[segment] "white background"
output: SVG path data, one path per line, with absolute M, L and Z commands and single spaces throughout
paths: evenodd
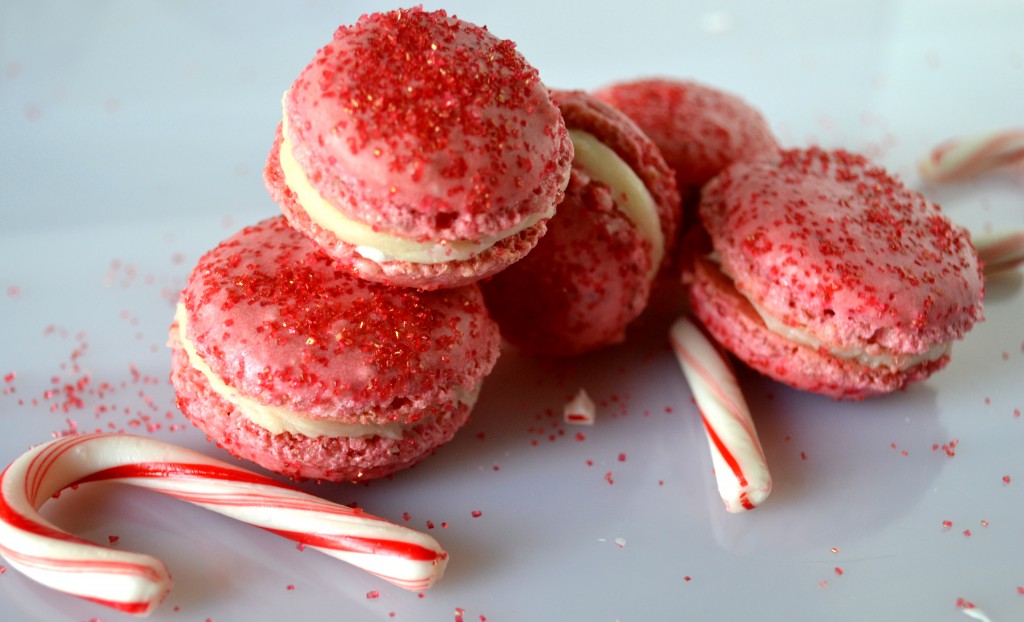
M 746 515 L 727 515 L 716 494 L 704 436 L 663 330 L 679 306 L 665 300 L 636 326 L 627 345 L 580 359 L 548 364 L 507 351 L 484 391 L 471 425 L 429 461 L 392 479 L 359 486 L 305 484 L 318 494 L 431 532 L 452 554 L 447 577 L 424 596 L 403 591 L 317 553 L 174 500 L 112 486 L 69 492 L 45 507 L 56 524 L 97 541 L 159 555 L 169 566 L 177 584 L 153 620 L 580 620 L 777 619 L 804 620 L 962 620 L 961 597 L 998 622 L 1024 619 L 1024 296 L 1019 273 L 989 283 L 985 322 L 958 345 L 949 368 L 903 393 L 854 405 L 798 393 L 745 372 L 742 377 L 776 482 L 766 505 Z M 121 430 L 157 436 L 223 457 L 174 407 L 165 339 L 177 293 L 199 255 L 242 226 L 277 213 L 260 180 L 286 87 L 335 29 L 366 11 L 396 8 L 379 2 L 23 2 L 0 6 L 0 464 L 63 431 Z M 795 2 L 533 2 L 451 2 L 442 6 L 515 42 L 552 88 L 588 88 L 649 74 L 691 78 L 737 93 L 764 112 L 783 144 L 841 147 L 866 153 L 939 202 L 951 217 L 977 232 L 1024 225 L 1024 180 L 1010 173 L 939 189 L 920 184 L 913 163 L 945 138 L 1024 125 L 1024 4 L 1015 1 Z M 0 611 L 4 620 L 121 620 L 129 617 L 39 587 L 9 568 L 0 577 Z M 560 423 L 561 404 L 582 386 L 600 403 L 597 426 L 580 429 Z

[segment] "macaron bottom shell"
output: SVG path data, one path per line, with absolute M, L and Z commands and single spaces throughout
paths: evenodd
M 695 258 L 686 275 L 692 311 L 716 340 L 750 368 L 792 387 L 844 400 L 857 400 L 887 394 L 928 377 L 945 366 L 951 358 L 946 354 L 936 359 L 924 361 L 903 370 L 884 366 L 873 367 L 833 356 L 827 351 L 796 343 L 769 329 L 749 301 L 736 290 L 732 283 L 713 262 L 703 258 Z
M 178 406 L 188 419 L 221 447 L 236 457 L 253 462 L 267 469 L 293 478 L 334 481 L 362 481 L 386 476 L 416 464 L 453 438 L 456 432 L 468 421 L 472 404 L 460 401 L 439 405 L 440 415 L 426 416 L 416 425 L 405 428 L 400 439 L 392 439 L 377 435 L 361 438 L 337 437 L 313 437 L 287 432 L 275 434 L 255 424 L 237 410 L 235 406 L 213 390 L 207 378 L 192 366 L 180 339 L 177 323 L 171 326 L 169 344 L 172 350 L 171 382 L 175 389 Z

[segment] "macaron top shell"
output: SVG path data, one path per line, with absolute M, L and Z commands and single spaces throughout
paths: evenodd
M 951 223 L 935 205 L 859 155 L 812 148 L 779 151 L 775 156 L 735 163 L 704 187 L 699 211 L 725 272 L 733 279 L 736 289 L 765 314 L 804 331 L 833 348 L 921 354 L 933 346 L 961 338 L 982 315 L 983 280 L 977 256 L 964 229 Z
M 665 246 L 664 262 L 670 261 L 680 222 L 681 202 L 672 171 L 659 149 L 649 136 L 631 119 L 618 109 L 588 93 L 581 91 L 564 91 L 556 90 L 551 93 L 559 105 L 567 128 L 582 131 L 592 135 L 609 148 L 631 168 L 641 180 L 655 202 Z
M 493 367 L 499 352 L 498 330 L 484 308 L 479 288 L 472 286 L 430 293 L 389 287 L 357 279 L 342 269 L 278 216 L 240 231 L 200 258 L 182 295 L 187 321 L 186 334 L 203 360 L 226 385 L 265 405 L 283 407 L 312 419 L 328 419 L 357 423 L 411 422 L 431 404 L 457 400 L 461 392 L 472 390 Z
M 648 78 L 610 85 L 594 92 L 596 96 L 621 110 L 638 124 L 659 147 L 668 163 L 675 169 L 679 186 L 701 186 L 729 164 L 754 154 L 776 149 L 777 142 L 762 114 L 737 96 L 697 82 L 663 78 Z
M 472 240 L 510 230 L 527 218 L 549 212 L 560 198 L 567 179 L 573 151 L 560 115 L 536 72 L 509 41 L 499 39 L 485 29 L 445 14 L 414 8 L 363 16 L 355 25 L 339 27 L 332 41 L 318 51 L 284 97 L 285 127 L 296 159 L 317 191 L 347 217 L 389 233 L 415 240 Z

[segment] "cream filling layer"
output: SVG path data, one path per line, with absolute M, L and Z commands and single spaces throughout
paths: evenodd
M 650 277 L 654 276 L 660 268 L 665 252 L 665 239 L 655 201 L 644 183 L 630 166 L 611 149 L 590 133 L 579 130 L 569 129 L 569 135 L 575 150 L 574 162 L 589 173 L 592 178 L 608 186 L 616 199 L 621 210 L 636 227 L 642 237 L 650 243 L 652 248 L 651 255 L 652 263 Z
M 359 255 L 376 263 L 383 263 L 396 261 L 417 264 L 434 264 L 471 259 L 490 248 L 502 240 L 515 235 L 545 219 L 555 215 L 555 205 L 551 205 L 545 212 L 530 215 L 511 228 L 495 234 L 483 236 L 476 240 L 463 240 L 431 242 L 421 242 L 376 231 L 369 225 L 346 217 L 315 189 L 294 156 L 286 114 L 282 126 L 283 139 L 280 150 L 280 160 L 286 183 L 295 194 L 298 202 L 314 223 L 333 234 L 341 240 L 353 246 Z
M 815 349 L 825 348 L 834 357 L 855 362 L 866 367 L 877 368 L 887 367 L 902 371 L 924 362 L 937 360 L 951 351 L 951 342 L 936 344 L 924 352 L 908 355 L 897 355 L 888 350 L 871 355 L 862 349 L 852 348 L 846 349 L 828 346 L 806 331 L 787 325 L 752 302 L 751 303 L 769 330 L 793 342 Z
M 206 378 L 212 390 L 235 407 L 236 411 L 256 425 L 275 435 L 287 432 L 314 438 L 320 437 L 335 438 L 341 437 L 354 438 L 365 438 L 376 436 L 397 440 L 401 438 L 405 430 L 417 424 L 386 423 L 382 424 L 358 424 L 308 418 L 300 413 L 281 407 L 262 404 L 242 394 L 225 383 L 200 356 L 186 334 L 187 316 L 184 306 L 178 303 L 175 318 L 178 324 L 179 339 L 188 357 L 190 364 Z M 456 389 L 458 401 L 465 403 L 472 407 L 476 400 L 482 383 L 478 384 L 470 390 Z
M 899 355 L 887 350 L 872 354 L 857 348 L 841 348 L 830 346 L 805 330 L 785 324 L 783 321 L 769 313 L 744 295 L 769 330 L 792 342 L 817 350 L 824 349 L 832 356 L 839 359 L 851 361 L 870 368 L 880 368 L 885 367 L 900 371 L 906 370 L 924 362 L 935 361 L 949 353 L 952 347 L 952 342 L 939 343 L 925 351 L 917 354 Z M 731 281 L 733 277 L 722 267 L 717 253 L 713 253 L 705 257 L 710 261 L 714 262 Z

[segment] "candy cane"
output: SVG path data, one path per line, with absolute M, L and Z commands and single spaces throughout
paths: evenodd
M 959 181 L 1019 162 L 1024 162 L 1024 129 L 1013 129 L 978 136 L 970 138 L 946 141 L 938 146 L 927 156 L 918 163 L 919 173 L 925 181 L 935 183 Z
M 767 498 L 772 488 L 771 475 L 748 408 L 729 363 L 723 352 L 706 336 L 700 328 L 686 317 L 680 317 L 670 328 L 671 343 L 698 407 L 709 443 L 718 489 L 727 511 L 738 512 L 755 508 Z
M 983 270 L 986 277 L 1015 268 L 1024 264 L 1024 231 L 1013 231 L 972 237 L 972 242 L 983 264 Z
M 151 556 L 103 547 L 58 529 L 37 513 L 45 501 L 65 488 L 100 480 L 130 484 L 172 496 L 273 532 L 352 564 L 410 591 L 428 588 L 442 575 L 448 555 L 432 537 L 353 509 L 327 501 L 261 475 L 184 448 L 148 438 L 115 434 L 93 434 L 61 438 L 35 447 L 14 461 L 0 476 L 0 553 L 11 566 L 44 585 L 132 614 L 147 615 L 166 597 L 172 583 L 164 564 Z

